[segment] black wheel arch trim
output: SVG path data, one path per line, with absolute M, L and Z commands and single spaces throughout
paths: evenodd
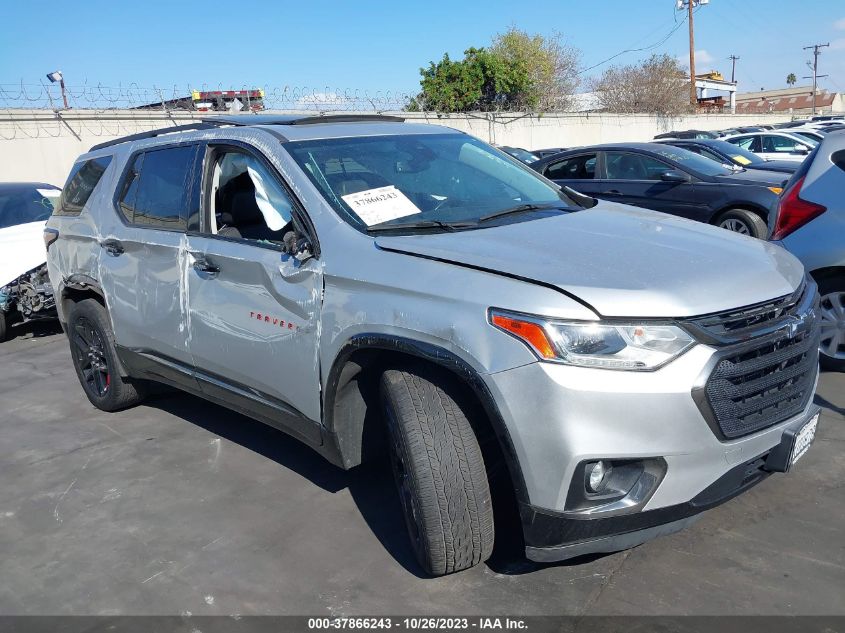
M 529 498 L 521 468 L 512 439 L 496 402 L 489 388 L 478 372 L 464 359 L 443 347 L 405 337 L 379 333 L 362 333 L 352 337 L 345 343 L 336 356 L 327 377 L 324 396 L 323 417 L 328 442 L 336 445 L 336 453 L 341 456 L 344 468 L 352 468 L 361 461 L 360 431 L 349 433 L 349 429 L 337 428 L 335 424 L 334 407 L 344 367 L 356 352 L 364 350 L 395 352 L 419 358 L 449 370 L 471 389 L 483 408 L 498 441 L 517 500 L 523 503 L 529 503 Z

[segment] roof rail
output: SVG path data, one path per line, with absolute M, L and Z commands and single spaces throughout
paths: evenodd
M 211 129 L 224 125 L 243 126 L 266 125 L 302 125 L 324 123 L 340 123 L 373 121 L 378 122 L 404 122 L 404 118 L 395 116 L 372 114 L 345 114 L 312 116 L 314 115 L 225 115 L 204 118 L 198 122 L 152 130 L 122 137 L 92 146 L 89 151 L 94 151 L 123 143 L 152 138 L 165 134 L 196 130 Z
M 365 122 L 369 121 L 380 122 L 404 122 L 404 118 L 395 116 L 372 114 L 352 114 L 310 115 L 298 115 L 245 114 L 241 115 L 229 115 L 215 116 L 202 119 L 203 121 L 223 125 L 247 126 L 260 125 L 301 125 L 327 123 Z
M 199 122 L 157 129 L 126 136 L 115 139 L 92 146 L 88 151 L 93 151 L 120 144 L 133 141 L 156 137 L 165 134 L 196 130 L 210 129 L 218 127 L 221 123 L 216 124 L 210 121 L 203 120 Z

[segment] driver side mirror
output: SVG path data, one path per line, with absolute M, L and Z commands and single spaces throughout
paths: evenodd
M 804 146 L 796 146 L 793 152 L 799 155 L 808 155 L 811 151 L 808 147 Z
M 660 178 L 661 181 L 673 183 L 685 183 L 690 181 L 690 177 L 685 173 L 678 170 L 668 170 L 661 173 Z

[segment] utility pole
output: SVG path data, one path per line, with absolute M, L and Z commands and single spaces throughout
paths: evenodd
M 824 44 L 816 44 L 804 47 L 804 50 L 813 49 L 814 58 L 812 67 L 813 71 L 812 80 L 813 78 L 812 103 L 812 114 L 816 115 L 816 104 L 817 82 L 818 78 L 827 77 L 827 75 L 818 75 L 818 60 L 820 53 L 820 48 L 829 47 L 829 43 Z M 803 78 L 810 78 L 808 75 Z
M 693 13 L 695 8 L 708 4 L 710 0 L 676 0 L 676 9 L 680 11 L 686 9 L 688 13 L 687 14 L 689 33 L 690 82 L 690 103 L 693 108 L 697 108 L 697 92 L 695 82 L 695 61 L 694 32 Z
M 733 55 L 730 55 L 728 59 L 732 60 L 732 65 L 731 82 L 735 84 L 735 75 L 736 61 L 740 59 L 740 57 L 736 56 L 732 54 Z

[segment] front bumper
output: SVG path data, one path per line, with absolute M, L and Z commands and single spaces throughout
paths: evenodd
M 820 411 L 815 405 L 796 425 L 785 430 L 779 443 L 768 452 L 731 469 L 688 502 L 648 511 L 599 519 L 578 519 L 521 504 L 520 511 L 526 545 L 526 556 L 531 560 L 542 562 L 560 561 L 591 553 L 609 553 L 636 546 L 654 538 L 676 532 L 696 522 L 703 511 L 717 506 L 748 490 L 775 472 L 786 472 L 790 466 L 789 460 L 795 431 Z
M 692 396 L 692 389 L 717 349 L 700 344 L 670 364 L 654 372 L 626 372 L 534 363 L 486 377 L 499 405 L 519 462 L 527 491 L 519 506 L 528 557 L 537 560 L 560 560 L 587 553 L 619 550 L 682 528 L 694 521 L 700 512 L 732 498 L 769 475 L 763 464 L 772 449 L 779 445 L 787 429 L 798 430 L 818 409 L 810 402 L 801 413 L 757 433 L 727 441 L 715 435 Z M 578 464 L 597 459 L 645 459 L 659 457 L 666 461 L 666 475 L 640 510 L 616 516 L 582 516 L 566 510 L 567 494 Z

